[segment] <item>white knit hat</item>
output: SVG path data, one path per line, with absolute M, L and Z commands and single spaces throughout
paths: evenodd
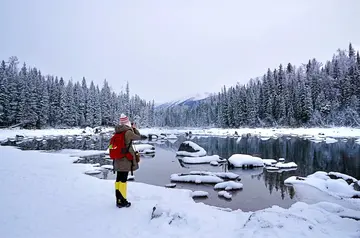
M 120 119 L 120 125 L 126 125 L 130 127 L 131 127 L 131 124 L 128 117 L 124 114 L 121 114 Z

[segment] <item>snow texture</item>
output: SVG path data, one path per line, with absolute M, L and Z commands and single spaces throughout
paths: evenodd
M 321 203 L 310 205 L 300 202 L 293 204 L 288 210 L 275 206 L 266 209 L 253 212 L 231 211 L 214 207 L 200 203 L 195 203 L 191 197 L 192 192 L 188 190 L 170 189 L 134 182 L 128 183 L 128 198 L 132 203 L 131 208 L 119 210 L 114 203 L 114 181 L 99 179 L 82 174 L 90 167 L 85 164 L 72 164 L 73 158 L 65 154 L 51 154 L 35 151 L 23 151 L 9 147 L 0 147 L 0 154 L 6 158 L 17 158 L 2 160 L 0 171 L 0 186 L 4 192 L 0 197 L 0 229 L 1 237 L 13 237 L 22 238 L 35 237 L 39 238 L 58 237 L 67 237 L 71 238 L 84 237 L 90 238 L 107 237 L 129 237 L 135 238 L 184 237 L 225 237 L 230 238 L 241 237 L 264 238 L 262 237 L 293 238 L 314 237 L 319 238 L 351 238 L 360 237 L 360 222 L 353 219 L 345 219 L 341 217 L 359 217 L 359 212 L 330 203 Z M 114 225 L 114 221 L 121 221 L 121 225 Z M 28 202 L 23 202 L 25 193 Z M 31 172 L 23 173 L 24 169 Z M 129 216 L 131 219 L 122 219 Z
M 225 189 L 227 191 L 231 190 L 235 190 L 242 189 L 243 188 L 243 184 L 238 182 L 231 181 L 227 181 L 225 182 L 217 183 L 214 187 L 214 189 Z
M 192 148 L 195 152 L 179 151 L 176 152 L 176 155 L 181 156 L 198 157 L 205 156 L 206 154 L 206 153 L 205 149 L 204 149 L 195 143 L 191 141 L 186 141 L 182 143 L 182 145 L 186 145 Z
M 258 157 L 253 156 L 244 154 L 234 154 L 228 159 L 229 163 L 235 167 L 263 167 L 264 165 L 264 163 L 262 159 Z
M 227 199 L 231 199 L 232 197 L 232 196 L 229 192 L 225 191 L 220 191 L 219 190 L 218 195 Z
M 194 191 L 193 193 L 192 191 L 192 196 L 193 198 L 200 197 L 208 197 L 209 193 L 205 191 Z
M 181 157 L 180 160 L 185 163 L 188 164 L 207 164 L 213 161 L 218 162 L 222 161 L 218 155 L 213 155 L 211 156 L 193 157 Z

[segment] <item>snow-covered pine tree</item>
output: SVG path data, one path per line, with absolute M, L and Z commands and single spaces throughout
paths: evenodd
M 29 92 L 28 75 L 26 64 L 24 63 L 19 73 L 17 88 L 17 93 L 16 91 L 17 97 L 17 105 L 18 105 L 16 113 L 16 123 L 26 123 L 27 119 L 25 114 L 27 109 L 27 97 L 29 97 Z
M 66 105 L 65 103 L 66 111 L 65 109 L 66 113 L 64 120 L 64 124 L 71 127 L 76 126 L 77 118 L 76 107 L 75 102 L 74 91 L 74 87 L 72 81 L 70 80 L 67 85 L 65 89 L 65 95 Z
M 100 126 L 102 124 L 102 120 L 101 103 L 101 93 L 99 88 L 97 84 L 95 92 L 94 110 L 94 125 L 96 126 Z
M 49 96 L 48 84 L 42 76 L 41 81 L 41 93 L 39 97 L 40 98 L 39 111 L 38 118 L 39 116 L 37 128 L 38 127 L 41 128 L 47 126 L 49 122 L 50 105 Z
M 89 126 L 94 126 L 95 124 L 94 122 L 95 106 L 96 89 L 94 84 L 92 80 L 91 82 L 89 92 L 87 97 L 86 110 L 86 125 Z
M 9 94 L 7 86 L 7 80 L 6 65 L 4 59 L 1 63 L 0 68 L 0 126 L 3 126 L 8 125 L 8 120 L 7 122 L 8 115 L 7 115 L 9 108 Z
M 112 124 L 111 113 L 112 102 L 111 99 L 111 90 L 106 79 L 105 78 L 101 92 L 101 105 L 102 123 L 104 125 L 110 125 Z

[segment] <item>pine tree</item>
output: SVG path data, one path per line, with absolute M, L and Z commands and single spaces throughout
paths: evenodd
M 91 82 L 89 92 L 87 99 L 86 110 L 86 123 L 84 123 L 88 126 L 94 126 L 95 124 L 94 122 L 95 106 L 96 89 L 94 84 L 92 80 Z
M 104 125 L 111 125 L 112 120 L 111 113 L 111 106 L 112 108 L 111 101 L 112 103 L 111 96 L 111 91 L 107 81 L 105 80 L 104 79 L 103 89 L 102 87 L 101 94 L 101 105 L 102 123 Z
M 100 90 L 98 86 L 96 86 L 95 94 L 94 111 L 94 125 L 96 126 L 100 126 L 102 122 L 101 104 L 101 95 Z
M 355 52 L 354 48 L 353 48 L 351 43 L 349 43 L 349 58 L 354 58 L 355 56 Z
M 65 111 L 66 113 L 63 121 L 65 125 L 72 127 L 76 125 L 77 120 L 77 116 L 75 102 L 74 91 L 74 87 L 72 81 L 69 81 L 65 89 L 65 101 L 66 99 L 65 107 Z
M 41 128 L 47 126 L 49 122 L 49 113 L 50 107 L 49 96 L 48 87 L 46 84 L 45 80 L 43 80 L 41 86 L 41 92 L 39 110 L 39 120 L 38 127 Z
M 8 117 L 9 98 L 9 94 L 7 86 L 7 81 L 6 66 L 5 61 L 2 61 L 0 67 L 0 125 L 7 125 L 8 123 L 7 119 Z

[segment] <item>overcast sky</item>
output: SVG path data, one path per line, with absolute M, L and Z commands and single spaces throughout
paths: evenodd
M 120 91 L 129 80 L 131 93 L 135 93 L 148 100 L 153 99 L 157 102 L 165 102 L 184 96 L 207 92 L 218 92 L 222 85 L 232 86 L 238 82 L 245 83 L 252 77 L 261 76 L 267 69 L 277 67 L 281 63 L 285 64 L 289 62 L 298 65 L 313 57 L 323 61 L 329 59 L 338 48 L 347 48 L 349 41 L 360 47 L 360 0 L 342 0 L 260 1 L 230 1 L 208 0 L 200 1 L 180 0 L 176 1 L 164 0 L 123 1 L 117 0 L 0 0 L 0 59 L 6 59 L 14 54 L 21 61 L 41 69 L 43 74 L 51 74 L 78 81 L 84 76 L 89 80 L 101 85 L 104 79 L 108 80 L 113 90 Z

